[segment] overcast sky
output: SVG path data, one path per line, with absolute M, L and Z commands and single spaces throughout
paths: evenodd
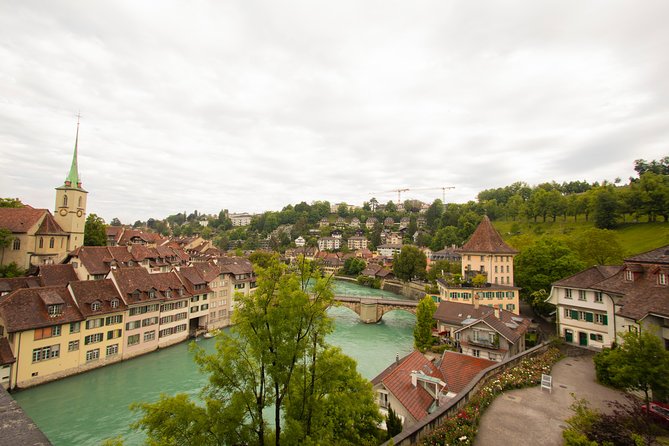
M 280 210 L 284 205 L 319 200 L 360 204 L 374 196 L 381 202 L 398 199 L 392 189 L 411 188 L 401 196 L 430 202 L 442 196 L 442 186 L 456 186 L 447 192 L 447 202 L 474 200 L 480 190 L 524 181 L 534 185 L 544 181 L 628 179 L 636 158 L 658 159 L 669 154 L 669 1 L 654 1 L 533 1 L 311 1 L 3 1 L 0 7 L 0 196 L 16 197 L 35 207 L 54 208 L 55 188 L 63 183 L 71 162 L 78 112 L 82 114 L 79 141 L 79 170 L 89 194 L 88 209 L 108 221 L 117 216 L 125 223 L 196 209 L 205 213 Z

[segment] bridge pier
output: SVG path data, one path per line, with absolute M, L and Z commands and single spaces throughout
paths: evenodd
M 359 313 L 360 319 L 363 323 L 371 324 L 375 324 L 380 320 L 382 315 L 378 315 L 378 306 L 376 302 L 370 303 L 366 303 L 360 302 L 360 309 Z
M 344 296 L 335 296 L 335 300 L 341 305 L 349 308 L 359 315 L 360 319 L 363 323 L 372 324 L 378 323 L 386 312 L 399 309 L 416 314 L 417 301 L 382 299 L 364 298 Z

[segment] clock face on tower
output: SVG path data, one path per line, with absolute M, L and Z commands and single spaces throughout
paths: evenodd
M 82 210 L 78 210 L 77 212 L 77 216 L 80 217 L 83 215 L 83 211 Z
M 59 215 L 66 216 L 68 212 L 67 209 L 63 208 L 64 209 L 60 209 L 59 213 L 61 214 Z

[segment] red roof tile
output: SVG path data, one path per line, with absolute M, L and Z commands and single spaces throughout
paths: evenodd
M 0 228 L 5 228 L 14 233 L 27 233 L 28 230 L 38 223 L 42 217 L 50 212 L 45 209 L 36 209 L 27 206 L 22 208 L 0 208 Z
M 41 288 L 20 289 L 4 297 L 0 303 L 0 314 L 5 322 L 7 332 L 15 332 L 84 320 L 66 287 L 43 287 Z M 53 317 L 49 316 L 46 302 L 59 303 L 63 301 L 63 314 Z
M 13 354 L 7 338 L 3 336 L 0 340 L 0 366 L 7 365 L 14 363 L 16 360 Z
M 459 250 L 461 252 L 488 253 L 515 254 L 518 252 L 505 243 L 499 233 L 495 229 L 486 214 L 483 218 L 470 238 Z
M 439 368 L 443 375 L 449 392 L 458 393 L 467 386 L 476 375 L 483 370 L 493 365 L 498 364 L 497 362 L 449 351 L 445 351 L 442 356 Z
M 72 264 L 53 264 L 51 265 L 43 265 L 39 266 L 39 271 L 38 276 L 42 278 L 43 284 L 46 286 L 65 286 L 70 282 L 79 280 Z
M 75 301 L 84 317 L 89 317 L 93 315 L 111 313 L 125 310 L 127 306 L 125 302 L 118 292 L 113 282 L 109 279 L 103 280 L 81 281 L 71 283 L 70 286 Z M 92 311 L 92 305 L 95 301 L 100 304 L 100 310 Z M 112 301 L 116 301 L 116 307 L 112 306 Z

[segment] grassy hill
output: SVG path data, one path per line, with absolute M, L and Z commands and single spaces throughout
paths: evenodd
M 505 241 L 518 249 L 533 243 L 536 239 L 547 236 L 560 238 L 573 236 L 594 227 L 593 221 L 586 222 L 583 215 L 575 222 L 572 217 L 564 221 L 559 217 L 555 222 L 531 222 L 503 220 L 494 221 L 493 225 L 501 234 Z M 640 223 L 624 223 L 615 229 L 626 256 L 631 256 L 663 246 L 669 245 L 669 223 L 659 222 L 642 222 Z

